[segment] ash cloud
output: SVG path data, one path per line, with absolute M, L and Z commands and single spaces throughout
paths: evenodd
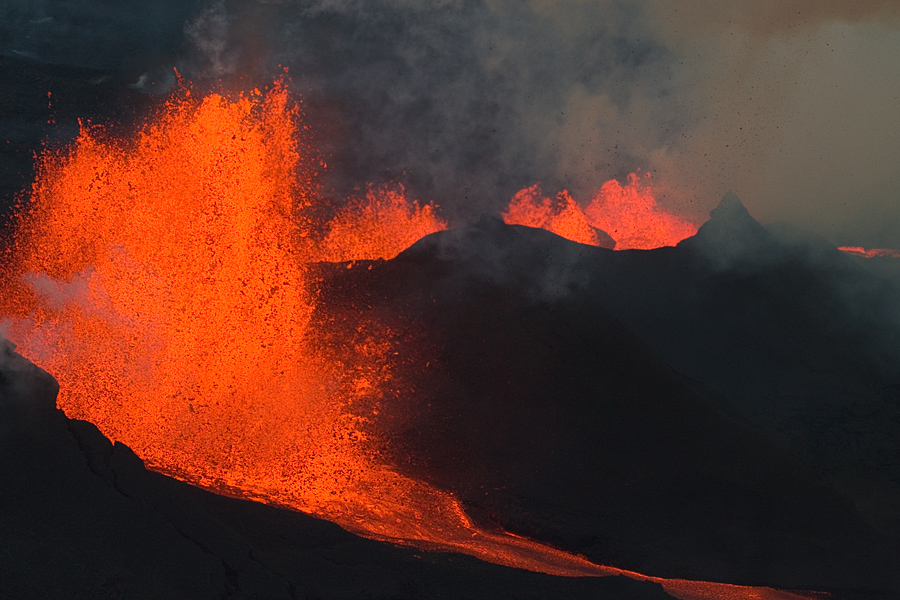
M 655 15 L 681 30 L 688 28 L 697 30 L 727 26 L 738 26 L 755 34 L 770 35 L 793 29 L 814 27 L 833 21 L 857 22 L 872 20 L 896 21 L 900 16 L 896 2 L 892 0 L 797 0 L 787 3 L 776 0 L 741 0 L 733 2 L 719 2 L 715 0 L 693 0 L 676 4 L 660 0 L 650 5 Z
M 661 201 L 672 210 L 702 219 L 726 191 L 735 191 L 762 221 L 788 220 L 828 237 L 836 244 L 900 246 L 900 174 L 892 166 L 900 150 L 900 62 L 900 16 L 894 2 L 716 2 L 701 0 L 676 4 L 651 0 L 636 2 L 509 2 L 502 0 L 432 2 L 329 0 L 283 2 L 223 4 L 233 21 L 244 23 L 252 13 L 257 23 L 231 34 L 230 49 L 254 57 L 245 64 L 286 64 L 308 100 L 309 116 L 325 121 L 335 195 L 373 179 L 402 179 L 418 196 L 438 201 L 453 221 L 472 221 L 480 213 L 500 210 L 516 190 L 539 181 L 547 189 L 567 189 L 585 203 L 605 180 L 639 169 L 653 172 Z M 266 38 L 268 55 L 261 59 L 258 38 Z
M 476 220 L 482 212 L 499 212 L 517 190 L 540 181 L 546 190 L 568 189 L 578 201 L 587 202 L 603 182 L 637 170 L 652 171 L 660 201 L 673 211 L 701 220 L 726 192 L 733 190 L 762 222 L 788 220 L 844 245 L 900 247 L 900 172 L 893 167 L 900 150 L 900 61 L 900 11 L 894 1 L 717 2 L 706 0 L 673 3 L 660 0 L 617 1 L 401 0 L 221 0 L 203 3 L 106 4 L 84 0 L 74 3 L 11 3 L 6 10 L 12 48 L 58 61 L 146 72 L 177 66 L 194 81 L 226 79 L 261 84 L 287 66 L 329 166 L 325 184 L 336 199 L 370 182 L 400 181 L 417 197 L 437 202 L 454 225 Z
M 335 196 L 371 180 L 399 179 L 419 196 L 439 202 L 452 221 L 472 221 L 483 212 L 498 212 L 516 191 L 539 180 L 547 190 L 567 188 L 586 202 L 605 180 L 650 166 L 645 157 L 670 140 L 678 116 L 669 51 L 655 40 L 638 5 L 576 2 L 563 5 L 495 1 L 415 3 L 384 0 L 373 2 L 332 2 L 224 3 L 231 22 L 242 24 L 231 33 L 228 49 L 247 65 L 260 65 L 256 40 L 266 39 L 269 53 L 263 62 L 290 66 L 293 79 L 304 96 L 314 129 L 323 126 Z
M 700 119 L 685 131 L 680 143 L 665 158 L 679 190 L 699 196 L 706 190 L 727 188 L 737 193 L 761 222 L 788 221 L 821 234 L 837 245 L 849 245 L 853 239 L 868 247 L 896 247 L 900 240 L 900 176 L 892 165 L 900 151 L 900 64 L 894 58 L 900 54 L 900 7 L 892 2 L 717 3 L 697 1 L 673 7 L 660 2 L 652 13 L 664 44 L 683 59 L 684 93 L 699 110 Z
M 229 30 L 228 15 L 222 2 L 216 2 L 201 13 L 196 19 L 185 26 L 185 32 L 188 38 L 199 51 L 214 72 L 232 73 L 235 67 L 233 57 L 226 53 Z

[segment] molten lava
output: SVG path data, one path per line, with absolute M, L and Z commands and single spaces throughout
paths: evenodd
M 389 258 L 425 234 L 445 228 L 432 206 L 407 201 L 402 188 L 370 190 L 364 199 L 350 203 L 324 226 L 311 222 L 317 164 L 298 125 L 300 113 L 282 84 L 269 90 L 231 98 L 217 94 L 198 99 L 185 90 L 169 101 L 160 115 L 129 141 L 111 139 L 97 128 L 85 127 L 70 147 L 41 156 L 29 210 L 20 220 L 12 263 L 6 266 L 2 309 L 9 334 L 23 354 L 55 376 L 60 384 L 59 405 L 69 417 L 90 420 L 108 437 L 126 443 L 153 468 L 208 488 L 255 498 L 319 515 L 366 536 L 428 548 L 459 551 L 501 564 L 561 575 L 621 574 L 660 582 L 678 598 L 786 598 L 773 590 L 656 579 L 601 566 L 523 538 L 478 529 L 453 495 L 401 474 L 380 458 L 377 441 L 368 439 L 365 424 L 377 417 L 381 388 L 392 380 L 387 343 L 361 331 L 351 341 L 329 339 L 309 325 L 316 302 L 307 265 L 314 261 Z M 693 226 L 660 212 L 634 177 L 625 188 L 611 181 L 583 214 L 568 194 L 546 201 L 534 187 L 517 194 L 507 215 L 591 243 L 592 224 L 612 233 L 624 248 L 666 244 L 690 234 Z M 653 216 L 648 227 L 624 216 L 631 206 Z M 610 221 L 620 215 L 622 228 Z
M 321 260 L 336 262 L 382 258 L 391 259 L 427 234 L 447 229 L 447 223 L 437 216 L 433 205 L 422 205 L 408 201 L 403 186 L 393 188 L 369 189 L 364 199 L 352 201 L 344 206 L 329 223 L 329 232 L 322 243 L 320 256 Z
M 883 257 L 890 258 L 900 258 L 900 250 L 893 249 L 877 248 L 868 250 L 863 247 L 839 247 L 838 249 L 843 252 L 857 256 L 860 256 L 868 258 Z
M 607 233 L 615 242 L 615 250 L 638 249 L 649 249 L 674 245 L 697 232 L 698 227 L 692 223 L 662 210 L 653 195 L 649 180 L 649 174 L 642 179 L 632 172 L 624 186 L 616 180 L 607 181 L 585 209 L 581 208 L 566 191 L 560 192 L 555 200 L 543 197 L 537 185 L 519 191 L 512 199 L 502 217 L 507 224 L 525 225 L 548 230 L 573 241 L 591 245 L 600 245 L 600 235 L 597 230 Z
M 296 111 L 283 87 L 269 93 L 229 99 L 216 94 L 197 100 L 186 94 L 169 102 L 156 123 L 146 126 L 130 144 L 105 138 L 102 132 L 85 127 L 70 149 L 42 156 L 32 194 L 32 210 L 22 221 L 17 246 L 19 271 L 31 289 L 24 304 L 30 309 L 15 327 L 23 353 L 55 375 L 62 386 L 58 405 L 71 417 L 90 420 L 112 439 L 123 441 L 153 467 L 208 486 L 232 487 L 263 495 L 288 490 L 311 508 L 322 500 L 351 464 L 358 471 L 361 459 L 344 444 L 321 445 L 345 417 L 321 374 L 326 372 L 305 336 L 313 306 L 304 277 L 305 261 L 294 240 L 303 233 L 293 207 L 310 203 L 311 160 L 302 160 L 295 125 Z
M 597 229 L 590 224 L 584 212 L 566 191 L 559 192 L 554 200 L 543 195 L 538 184 L 516 192 L 507 209 L 501 216 L 506 223 L 545 229 L 567 239 L 581 243 L 596 246 L 601 244 Z

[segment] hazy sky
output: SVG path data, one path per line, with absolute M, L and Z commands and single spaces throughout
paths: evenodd
M 900 2 L 739 0 L 641 1 L 457 0 L 266 0 L 129 2 L 12 0 L 0 12 L 0 51 L 22 53 L 47 61 L 115 70 L 134 78 L 145 72 L 160 81 L 176 64 L 194 80 L 247 75 L 271 79 L 279 64 L 288 66 L 332 167 L 329 182 L 339 194 L 368 181 L 402 179 L 419 198 L 438 202 L 452 220 L 465 221 L 502 208 L 516 190 L 539 181 L 549 193 L 567 187 L 579 201 L 587 202 L 603 181 L 639 169 L 652 172 L 661 200 L 675 211 L 703 217 L 727 191 L 734 191 L 761 222 L 788 220 L 844 244 L 900 247 Z

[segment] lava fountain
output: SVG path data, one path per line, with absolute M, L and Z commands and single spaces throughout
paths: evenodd
M 595 246 L 601 245 L 600 233 L 597 228 L 589 222 L 583 210 L 565 190 L 552 199 L 543 194 L 539 185 L 535 184 L 516 193 L 511 200 L 507 208 L 502 214 L 505 223 L 545 229 L 572 241 Z
M 570 240 L 600 247 L 606 234 L 613 239 L 615 250 L 638 249 L 650 249 L 674 245 L 697 232 L 698 226 L 662 209 L 654 198 L 649 172 L 643 178 L 632 172 L 624 186 L 614 178 L 603 184 L 600 190 L 584 209 L 564 190 L 554 199 L 544 196 L 538 184 L 524 189 L 514 195 L 502 216 L 507 224 L 525 225 L 548 230 Z
M 72 145 L 40 156 L 29 209 L 20 216 L 13 250 L 3 270 L 5 330 L 22 354 L 55 376 L 60 383 L 59 406 L 70 417 L 92 421 L 107 437 L 128 444 L 151 468 L 212 490 L 252 498 L 321 516 L 364 536 L 431 549 L 459 551 L 500 564 L 560 575 L 625 575 L 657 581 L 678 598 L 797 597 L 774 590 L 652 578 L 603 566 L 511 534 L 484 530 L 473 524 L 454 495 L 400 474 L 382 458 L 365 425 L 377 417 L 382 388 L 392 380 L 388 343 L 358 331 L 351 341 L 330 339 L 309 325 L 317 303 L 309 265 L 315 262 L 391 257 L 422 236 L 447 227 L 431 205 L 408 201 L 402 188 L 371 189 L 325 223 L 314 221 L 315 181 L 321 166 L 310 147 L 299 110 L 281 82 L 269 89 L 230 97 L 218 93 L 199 98 L 184 88 L 130 140 L 113 139 L 102 130 L 85 125 Z M 567 195 L 560 195 L 563 229 L 588 235 L 610 210 L 581 210 Z M 520 196 L 521 207 L 541 202 L 536 188 Z

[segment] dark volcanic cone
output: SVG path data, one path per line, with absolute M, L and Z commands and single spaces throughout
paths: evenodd
M 387 337 L 397 354 L 374 427 L 384 457 L 405 472 L 458 494 L 476 521 L 579 552 L 598 562 L 661 576 L 831 591 L 857 590 L 865 597 L 898 597 L 897 474 L 900 366 L 895 288 L 836 253 L 822 259 L 766 233 L 737 203 L 725 203 L 695 238 L 671 249 L 617 252 L 571 243 L 550 233 L 486 219 L 475 226 L 428 236 L 393 260 L 320 265 L 323 310 L 317 324 L 340 341 L 353 331 Z M 89 424 L 68 420 L 53 405 L 55 382 L 4 347 L 0 367 L 0 582 L 9 597 L 359 597 L 576 598 L 660 597 L 659 586 L 614 580 L 571 580 L 514 571 L 462 557 L 414 552 L 358 539 L 329 524 L 268 507 L 213 496 L 146 470 L 126 447 L 108 442 Z
M 730 193 L 725 196 L 717 207 L 711 211 L 709 220 L 700 227 L 697 234 L 680 242 L 678 246 L 701 252 L 708 258 L 721 266 L 740 258 L 752 256 L 758 260 L 768 255 L 774 243 L 774 237 L 751 216 L 738 198 Z
M 587 555 L 592 560 L 656 575 L 799 588 L 900 589 L 896 573 L 888 567 L 891 548 L 859 516 L 849 502 L 839 496 L 785 446 L 728 414 L 726 403 L 702 385 L 675 372 L 603 304 L 608 297 L 621 294 L 620 302 L 644 306 L 639 287 L 665 286 L 648 280 L 680 254 L 685 262 L 691 246 L 648 252 L 613 252 L 572 243 L 547 232 L 484 220 L 476 226 L 429 236 L 392 261 L 324 268 L 326 302 L 349 328 L 360 321 L 388 323 L 398 354 L 397 397 L 385 402 L 378 432 L 389 440 L 388 452 L 404 471 L 459 494 L 476 519 Z M 748 248 L 741 231 L 750 231 L 759 245 L 770 237 L 732 202 L 723 209 L 739 218 L 733 239 L 728 227 L 709 226 L 704 233 L 710 240 Z M 630 268 L 641 283 L 628 288 L 618 285 Z M 647 318 L 658 319 L 677 306 L 662 303 Z

